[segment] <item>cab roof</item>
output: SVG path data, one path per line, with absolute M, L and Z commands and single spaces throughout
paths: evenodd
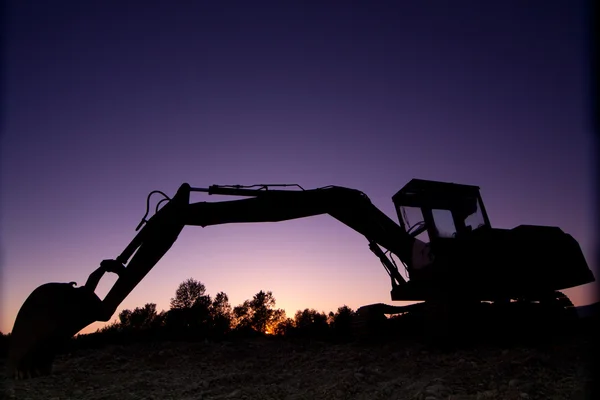
M 463 198 L 468 197 L 478 197 L 480 188 L 478 186 L 452 183 L 419 179 L 414 178 L 410 181 L 392 197 L 393 203 L 409 206 L 419 206 L 426 203 Z

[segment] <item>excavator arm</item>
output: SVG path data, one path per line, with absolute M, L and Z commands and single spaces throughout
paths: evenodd
M 235 186 L 211 186 L 207 188 L 194 188 L 187 184 L 182 184 L 172 199 L 160 192 L 166 198 L 158 204 L 156 212 L 151 218 L 147 219 L 151 195 L 158 191 L 152 192 L 148 197 L 146 214 L 137 228 L 138 232 L 131 242 L 115 260 L 106 262 L 91 274 L 87 284 L 80 288 L 74 288 L 72 284 L 53 283 L 42 285 L 30 295 L 17 315 L 9 351 L 9 366 L 17 376 L 33 376 L 48 373 L 53 356 L 49 351 L 61 340 L 67 339 L 95 321 L 109 321 L 121 303 L 170 249 L 185 226 L 207 226 L 232 223 L 275 222 L 327 214 L 363 235 L 367 239 L 370 249 L 381 261 L 390 276 L 393 287 L 406 283 L 394 263 L 390 261 L 379 246 L 396 255 L 407 267 L 409 274 L 417 272 L 432 261 L 426 244 L 412 237 L 370 202 L 365 194 L 357 190 L 335 186 L 306 190 L 273 190 L 273 185 L 262 185 L 258 188 Z M 116 272 L 119 277 L 104 299 L 100 300 L 93 291 L 104 272 Z M 232 201 L 190 203 L 190 192 L 205 192 L 212 195 L 242 196 L 247 198 Z M 162 208 L 158 207 L 163 201 L 167 202 Z
M 357 190 L 336 186 L 306 190 L 273 190 L 269 185 L 261 185 L 259 189 L 236 186 L 211 186 L 207 188 L 196 188 L 183 184 L 172 199 L 147 221 L 144 216 L 141 225 L 146 224 L 116 260 L 127 266 L 103 301 L 105 312 L 101 320 L 108 320 L 120 304 L 172 246 L 186 225 L 206 227 L 214 225 L 234 223 L 277 222 L 325 214 L 329 215 L 361 234 L 368 240 L 370 248 L 382 261 L 395 286 L 406 283 L 393 263 L 384 261 L 385 256 L 378 245 L 395 254 L 406 264 L 409 272 L 417 270 L 430 262 L 426 245 L 406 233 L 399 226 L 376 207 L 365 194 Z M 190 192 L 205 192 L 212 195 L 243 196 L 247 198 L 241 200 L 189 203 Z

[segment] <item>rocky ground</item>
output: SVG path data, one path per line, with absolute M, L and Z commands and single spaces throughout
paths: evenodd
M 591 379 L 589 364 L 592 340 L 589 335 L 578 335 L 542 344 L 505 347 L 494 345 L 480 345 L 451 350 L 436 349 L 414 341 L 382 341 L 374 343 L 354 343 L 336 344 L 275 338 L 256 338 L 217 343 L 191 343 L 175 342 L 139 344 L 127 346 L 109 346 L 99 349 L 80 350 L 58 357 L 53 376 L 18 382 L 1 375 L 5 398 L 28 399 L 272 399 L 292 400 L 307 399 L 526 399 L 581 399 L 592 398 L 587 388 Z

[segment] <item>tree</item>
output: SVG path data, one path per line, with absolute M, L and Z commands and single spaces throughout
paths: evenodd
M 290 318 L 283 318 L 275 327 L 272 333 L 276 335 L 283 335 L 281 336 L 289 335 L 295 328 L 294 320 Z
M 189 278 L 180 284 L 176 291 L 175 297 L 170 300 L 171 309 L 166 313 L 165 320 L 165 326 L 169 335 L 192 338 L 198 338 L 206 335 L 211 323 L 211 314 L 212 300 L 210 296 L 205 294 L 206 288 L 204 284 L 192 278 Z
M 333 311 L 330 311 L 327 316 L 327 322 L 330 327 L 333 325 L 334 317 L 335 319 L 335 313 L 334 315 Z
M 231 328 L 232 316 L 232 309 L 227 296 L 224 292 L 219 292 L 215 297 L 212 303 L 210 311 L 212 320 L 213 328 L 217 334 L 222 334 L 227 332 Z
M 320 313 L 313 309 L 306 309 L 302 311 L 298 310 L 295 315 L 294 324 L 298 331 L 303 334 L 312 335 L 323 335 L 327 332 L 329 327 L 327 323 L 327 315 L 322 312 Z
M 138 330 L 147 329 L 156 326 L 158 321 L 160 320 L 160 316 L 156 310 L 156 304 L 152 303 L 148 303 L 141 307 L 136 307 L 133 311 L 126 309 L 119 314 L 120 327 Z
M 180 334 L 184 334 L 192 337 L 205 334 L 206 329 L 209 327 L 211 320 L 211 305 L 212 301 L 209 295 L 203 295 L 196 298 L 193 304 L 188 307 L 179 307 L 171 308 L 166 314 L 165 325 L 171 333 Z
M 250 328 L 256 332 L 265 333 L 271 333 L 280 322 L 285 319 L 285 311 L 280 309 L 275 309 L 276 301 L 271 291 L 265 292 L 261 290 L 253 296 L 253 300 L 246 300 L 243 304 L 236 306 L 233 310 L 233 316 L 236 328 L 241 329 Z
M 275 299 L 270 291 L 268 292 L 263 292 L 262 290 L 255 294 L 250 303 L 250 308 L 252 311 L 251 324 L 252 328 L 259 332 L 263 333 L 266 332 L 267 327 L 271 319 L 271 315 L 273 314 L 275 303 Z
M 352 321 L 355 316 L 355 311 L 349 307 L 345 305 L 339 307 L 336 314 L 330 313 L 330 325 L 334 333 L 338 335 L 345 336 L 349 336 L 352 331 Z
M 225 315 L 230 316 L 232 311 L 227 294 L 223 292 L 219 292 L 215 297 L 212 304 L 212 308 L 215 315 Z
M 235 307 L 234 308 L 232 313 L 233 315 L 233 319 L 236 329 L 240 329 L 251 328 L 251 318 L 252 316 L 250 306 L 250 301 L 246 300 L 241 304 Z
M 190 318 L 192 319 L 188 322 L 193 326 L 208 326 L 211 321 L 211 316 L 212 300 L 210 295 L 202 295 L 196 299 L 191 307 Z
M 308 309 L 308 308 L 302 311 L 298 310 L 295 315 L 294 321 L 296 327 L 301 328 L 305 328 L 316 325 L 327 325 L 327 316 L 322 312 L 320 313 L 313 309 Z
M 277 334 L 277 327 L 281 325 L 287 318 L 285 312 L 285 310 L 281 309 L 275 309 L 272 313 L 270 319 L 267 324 L 266 329 L 266 333 L 271 334 Z
M 172 309 L 180 309 L 190 308 L 204 295 L 206 290 L 205 285 L 200 282 L 193 279 L 194 278 L 189 278 L 183 282 L 179 285 L 176 291 L 175 297 L 171 299 L 170 304 Z

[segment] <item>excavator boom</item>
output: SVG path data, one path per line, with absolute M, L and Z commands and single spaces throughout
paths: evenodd
M 155 214 L 116 260 L 127 265 L 126 269 L 103 301 L 107 311 L 105 318 L 112 314 L 124 299 L 170 248 L 186 225 L 206 227 L 213 225 L 233 223 L 276 222 L 328 214 L 363 235 L 371 245 L 379 245 L 397 255 L 407 266 L 409 272 L 430 262 L 427 258 L 419 257 L 426 245 L 410 236 L 398 225 L 377 208 L 364 193 L 357 190 L 336 186 L 306 190 L 270 190 L 267 185 L 260 189 L 213 186 L 206 188 L 193 188 L 184 183 L 172 200 Z M 247 199 L 216 202 L 189 203 L 190 192 L 205 192 L 212 195 L 245 196 Z M 386 267 L 396 285 L 406 283 L 396 268 L 390 269 Z

